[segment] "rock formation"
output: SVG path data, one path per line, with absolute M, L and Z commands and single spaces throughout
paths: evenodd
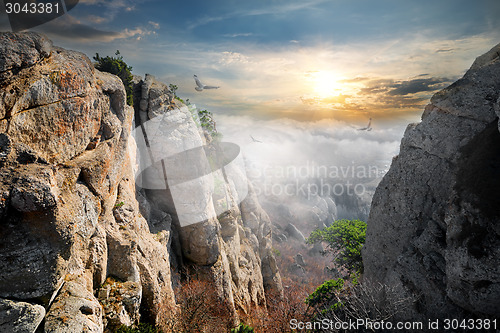
M 497 191 L 500 184 L 500 43 L 490 51 L 477 59 L 463 78 L 433 96 L 430 103 L 425 109 L 420 123 L 409 125 L 402 140 L 400 154 L 394 158 L 391 168 L 378 187 L 373 199 L 368 223 L 366 243 L 363 252 L 366 281 L 378 282 L 400 288 L 401 295 L 413 295 L 416 301 L 409 318 L 484 318 L 496 316 L 500 313 L 500 202 Z
M 98 332 L 136 323 L 142 318 L 155 323 L 159 320 L 161 305 L 176 309 L 175 286 L 183 283 L 183 278 L 173 278 L 181 272 L 188 277 L 191 270 L 213 283 L 219 295 L 227 301 L 235 320 L 252 306 L 266 306 L 266 292 L 282 293 L 280 277 L 271 250 L 270 221 L 250 190 L 248 198 L 232 198 L 232 203 L 242 201 L 223 214 L 190 226 L 180 226 L 178 217 L 164 199 L 165 192 L 136 188 L 137 161 L 144 152 L 138 150 L 132 134 L 134 121 L 138 126 L 159 115 L 167 115 L 172 122 L 167 124 L 175 132 L 178 143 L 185 146 L 191 143 L 207 144 L 206 136 L 196 126 L 189 112 L 167 87 L 150 76 L 136 82 L 135 95 L 137 110 L 127 105 L 125 90 L 119 77 L 96 70 L 86 55 L 53 46 L 45 36 L 33 33 L 2 33 L 0 39 L 0 222 L 0 330 L 13 328 L 21 332 L 43 331 L 48 332 Z M 216 194 L 210 186 L 201 193 L 193 193 L 193 197 L 206 199 L 206 210 L 215 211 Z M 232 187 L 233 183 L 222 183 L 221 187 Z

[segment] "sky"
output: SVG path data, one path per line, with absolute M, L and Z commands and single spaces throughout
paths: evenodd
M 91 57 L 96 54 L 113 56 L 117 49 L 136 75 L 152 74 L 165 83 L 178 85 L 178 96 L 214 113 L 219 128 L 226 140 L 238 143 L 258 161 L 284 165 L 299 161 L 320 160 L 323 164 L 371 162 L 384 167 L 398 151 L 400 140 L 408 123 L 417 121 L 433 93 L 447 86 L 462 76 L 476 58 L 500 42 L 500 0 L 418 0 L 412 1 L 390 0 L 166 0 L 81 0 L 69 13 L 32 30 L 45 33 L 59 46 L 80 51 Z M 193 73 L 205 84 L 221 86 L 216 90 L 194 91 Z M 0 30 L 9 30 L 8 21 L 4 13 L 0 18 Z M 373 119 L 373 131 L 367 132 L 355 129 L 366 126 L 369 118 Z M 261 144 L 251 141 L 250 134 L 265 143 Z
M 213 111 L 228 114 L 238 113 L 260 118 L 289 118 L 301 121 L 319 120 L 324 118 L 363 121 L 371 116 L 381 119 L 416 119 L 433 92 L 444 87 L 462 76 L 475 58 L 500 42 L 500 2 L 496 0 L 421 0 L 417 1 L 375 0 L 256 0 L 249 1 L 223 0 L 200 1 L 196 0 L 141 1 L 121 0 L 81 0 L 75 8 L 67 14 L 32 30 L 46 33 L 57 45 L 81 51 L 91 57 L 97 52 L 102 55 L 112 55 L 118 49 L 137 75 L 150 73 L 162 80 L 179 86 L 179 95 Z M 204 83 L 222 86 L 216 91 L 196 93 L 192 74 L 197 74 Z M 8 22 L 3 15 L 0 28 L 9 30 Z

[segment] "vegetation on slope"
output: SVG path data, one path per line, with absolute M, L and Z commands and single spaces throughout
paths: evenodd
M 131 71 L 132 71 L 132 67 L 127 65 L 120 54 L 118 50 L 115 52 L 116 57 L 109 57 L 111 56 L 101 57 L 98 53 L 92 58 L 96 61 L 95 66 L 96 69 L 116 75 L 121 79 L 124 85 L 126 92 L 128 105 L 133 105 L 133 90 L 132 79 L 133 79 Z

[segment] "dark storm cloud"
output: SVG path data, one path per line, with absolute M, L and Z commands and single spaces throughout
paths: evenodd
M 439 53 L 445 53 L 452 52 L 455 50 L 451 48 L 446 48 L 448 49 L 439 49 L 434 52 Z
M 452 81 L 446 78 L 432 78 L 420 78 L 404 81 L 398 81 L 389 79 L 373 80 L 369 81 L 366 86 L 360 89 L 360 93 L 365 95 L 372 94 L 386 94 L 391 96 L 415 94 L 421 92 L 428 92 L 435 91 L 444 87 Z M 422 74 L 416 77 L 421 77 L 426 76 L 426 74 Z
M 159 28 L 159 24 L 151 21 L 146 26 L 138 27 L 131 29 L 126 28 L 120 31 L 112 31 L 100 30 L 86 24 L 70 15 L 65 15 L 57 19 L 41 26 L 37 27 L 36 31 L 46 33 L 50 38 L 58 37 L 60 38 L 83 43 L 95 41 L 102 42 L 110 42 L 118 39 L 129 38 L 139 39 L 146 35 L 155 34 L 155 31 Z
M 378 106 L 382 109 L 386 108 L 391 109 L 403 109 L 407 108 L 416 109 L 421 108 L 429 100 L 428 97 L 420 97 L 408 95 L 393 95 L 385 94 L 385 95 L 377 97 L 377 101 L 376 101 L 374 106 Z
M 371 95 L 376 94 L 385 93 L 394 85 L 396 81 L 391 79 L 372 79 L 367 82 L 364 86 L 364 87 L 360 89 L 360 94 L 365 95 Z
M 407 81 L 398 82 L 392 85 L 393 89 L 388 92 L 389 95 L 401 95 L 416 94 L 414 93 L 433 91 L 443 88 L 450 83 L 450 80 L 446 78 L 429 78 L 425 79 L 415 79 Z
M 57 21 L 50 22 L 42 26 L 37 29 L 39 31 L 47 34 L 69 39 L 82 41 L 89 40 L 111 41 L 119 37 L 120 33 L 112 31 L 107 31 L 99 30 L 90 26 L 81 23 L 75 20 L 69 19 L 65 20 Z

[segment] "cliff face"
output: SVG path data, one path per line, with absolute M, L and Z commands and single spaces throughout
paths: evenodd
M 410 315 L 415 319 L 419 314 L 425 318 L 457 318 L 464 315 L 493 316 L 500 314 L 500 203 L 497 191 L 500 184 L 500 44 L 486 54 L 478 58 L 463 78 L 433 96 L 423 114 L 421 123 L 409 125 L 402 140 L 400 154 L 394 158 L 391 168 L 378 187 L 374 196 L 368 223 L 366 243 L 363 253 L 366 280 L 399 287 L 402 295 L 416 295 L 415 307 Z
M 0 36 L 0 222 L 0 328 L 6 331 L 33 331 L 38 327 L 48 332 L 101 332 L 105 329 L 135 323 L 142 314 L 155 323 L 160 319 L 159 304 L 176 309 L 175 286 L 183 283 L 183 279 L 173 279 L 174 273 L 192 268 L 205 279 L 213 282 L 219 296 L 227 301 L 235 319 L 252 305 L 265 305 L 265 291 L 281 292 L 281 283 L 271 250 L 270 221 L 251 192 L 243 202 L 241 197 L 224 216 L 214 216 L 195 224 L 181 227 L 178 217 L 158 191 L 136 188 L 137 161 L 142 155 L 132 135 L 134 117 L 137 124 L 166 113 L 170 133 L 180 145 L 186 147 L 190 142 L 205 143 L 205 138 L 197 128 L 190 114 L 165 86 L 149 77 L 135 85 L 140 111 L 127 106 L 125 91 L 119 77 L 96 70 L 84 54 L 55 47 L 46 37 L 32 33 L 5 33 Z M 214 187 L 207 186 L 192 196 L 205 198 L 205 208 L 214 212 Z M 232 183 L 222 183 L 222 187 L 230 187 Z
M 179 244 L 173 246 L 178 266 L 195 266 L 198 275 L 218 286 L 221 295 L 233 305 L 231 311 L 245 312 L 252 306 L 266 306 L 265 291 L 280 295 L 282 291 L 281 281 L 272 252 L 271 233 L 271 223 L 267 214 L 262 208 L 244 174 L 243 166 L 236 163 L 215 166 L 208 178 L 200 170 L 211 150 L 217 149 L 218 145 L 212 145 L 212 137 L 198 127 L 190 110 L 176 99 L 165 84 L 158 82 L 152 75 L 146 75 L 145 79 L 137 83 L 135 90 L 136 119 L 139 126 L 136 128 L 138 149 L 142 158 L 142 164 L 152 165 L 148 170 L 139 165 L 144 186 L 140 191 L 154 209 L 171 213 L 174 233 Z M 147 171 L 153 174 L 152 180 L 147 181 Z M 163 157 L 169 157 L 161 163 L 155 163 Z M 218 158 L 210 155 L 208 160 Z M 143 162 L 152 159 L 151 163 Z M 203 223 L 196 222 L 204 219 Z

